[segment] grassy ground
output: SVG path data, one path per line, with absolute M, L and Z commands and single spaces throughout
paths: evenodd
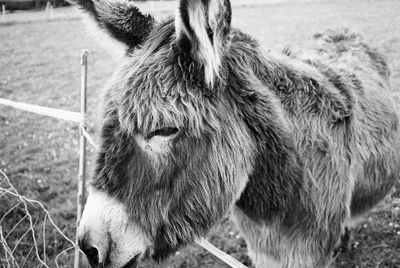
M 25 19 L 21 16 L 0 23 L 0 97 L 47 106 L 78 111 L 79 107 L 79 79 L 80 75 L 79 56 L 81 48 L 90 49 L 89 92 L 89 120 L 94 123 L 102 87 L 112 73 L 117 63 L 105 50 L 93 42 L 84 29 L 82 22 L 77 17 L 76 12 L 70 9 L 56 10 L 56 19 L 50 22 L 44 14 L 39 12 L 29 13 Z M 56 222 L 69 237 L 74 237 L 75 227 L 78 129 L 74 124 L 46 118 L 0 106 L 0 169 L 5 170 L 18 190 L 25 195 L 41 200 L 51 212 Z M 400 1 L 370 1 L 366 0 L 305 3 L 288 3 L 260 6 L 234 7 L 234 24 L 259 39 L 266 49 L 277 51 L 289 44 L 296 46 L 307 45 L 315 32 L 320 32 L 328 28 L 349 27 L 365 36 L 368 41 L 382 50 L 387 57 L 392 70 L 393 90 L 398 91 L 400 87 L 400 18 Z M 355 230 L 356 249 L 340 256 L 334 265 L 338 268 L 353 267 L 400 267 L 400 217 L 392 205 L 388 205 L 384 210 L 373 213 L 367 218 L 367 222 Z M 247 264 L 251 264 L 247 256 L 245 243 L 229 221 L 225 220 L 211 232 L 209 238 L 217 246 Z M 181 251 L 163 267 L 227 267 L 197 246 L 191 246 Z M 51 260 L 69 245 L 52 231 L 48 231 L 45 240 L 47 260 Z M 18 207 L 0 222 L 5 234 L 23 217 L 23 209 Z M 0 219 L 14 203 L 0 195 Z M 30 239 L 24 238 L 15 251 L 23 256 L 28 254 Z M 72 267 L 72 254 L 68 252 L 59 258 L 64 267 Z M 24 267 L 35 267 L 40 266 L 31 252 Z M 9 236 L 14 244 L 23 231 L 18 228 Z M 166 16 L 166 11 L 154 6 L 157 17 Z M 91 123 L 90 130 L 95 129 L 95 124 Z M 0 247 L 0 258 L 4 255 Z

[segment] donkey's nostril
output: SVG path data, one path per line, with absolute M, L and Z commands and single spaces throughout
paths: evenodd
M 91 247 L 85 250 L 84 251 L 84 252 L 88 259 L 90 264 L 93 266 L 98 266 L 99 262 L 99 256 L 98 251 L 95 247 Z
M 98 267 L 99 263 L 99 253 L 97 248 L 90 245 L 90 243 L 84 239 L 80 241 L 79 246 L 86 256 L 89 262 L 92 267 Z

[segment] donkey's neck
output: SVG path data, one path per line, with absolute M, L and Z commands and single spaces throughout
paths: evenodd
M 249 180 L 236 205 L 245 215 L 256 221 L 270 221 L 279 216 L 283 224 L 290 226 L 295 221 L 303 221 L 306 208 L 306 195 L 302 164 L 294 142 L 294 135 L 292 126 L 276 92 L 271 86 L 265 83 L 265 78 L 261 75 L 280 74 L 274 69 L 277 65 L 263 60 L 259 53 L 256 45 L 244 35 L 238 35 L 237 38 L 243 41 L 233 39 L 232 55 L 228 57 L 228 65 L 231 66 L 229 81 L 229 93 L 231 97 L 237 100 L 239 110 L 252 135 L 257 148 L 253 165 L 253 172 L 249 175 Z
M 231 86 L 229 91 L 237 101 L 239 110 L 245 122 L 248 127 L 256 145 L 252 174 L 250 174 L 247 185 L 236 204 L 247 216 L 254 220 L 268 221 L 277 216 L 291 215 L 288 219 L 296 220 L 296 214 L 303 215 L 305 206 L 302 201 L 304 196 L 303 166 L 295 146 L 292 128 L 274 92 L 269 90 L 255 77 L 240 78 L 240 74 L 232 72 L 230 78 Z
M 274 218 L 278 217 L 290 226 L 292 220 L 301 221 L 301 217 L 306 214 L 304 201 L 306 198 L 302 164 L 294 145 L 292 132 L 285 125 L 285 117 L 281 115 L 279 109 L 275 109 L 273 102 L 269 102 L 265 100 L 263 95 L 259 95 L 263 99 L 254 98 L 251 105 L 252 109 L 244 116 L 251 131 L 257 147 L 254 160 L 253 171 L 244 190 L 236 204 L 247 216 L 256 221 L 269 221 Z

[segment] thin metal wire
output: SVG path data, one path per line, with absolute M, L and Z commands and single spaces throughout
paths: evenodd
M 92 146 L 93 147 L 97 150 L 99 150 L 99 146 L 97 145 L 96 144 L 90 135 L 84 127 L 81 127 L 80 130 L 81 131 L 81 135 L 85 137 L 87 140 Z

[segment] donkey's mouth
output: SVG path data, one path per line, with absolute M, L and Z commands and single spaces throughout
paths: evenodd
M 135 268 L 137 267 L 139 263 L 139 259 L 141 254 L 137 254 L 136 256 L 132 258 L 129 262 L 122 267 L 123 268 Z

